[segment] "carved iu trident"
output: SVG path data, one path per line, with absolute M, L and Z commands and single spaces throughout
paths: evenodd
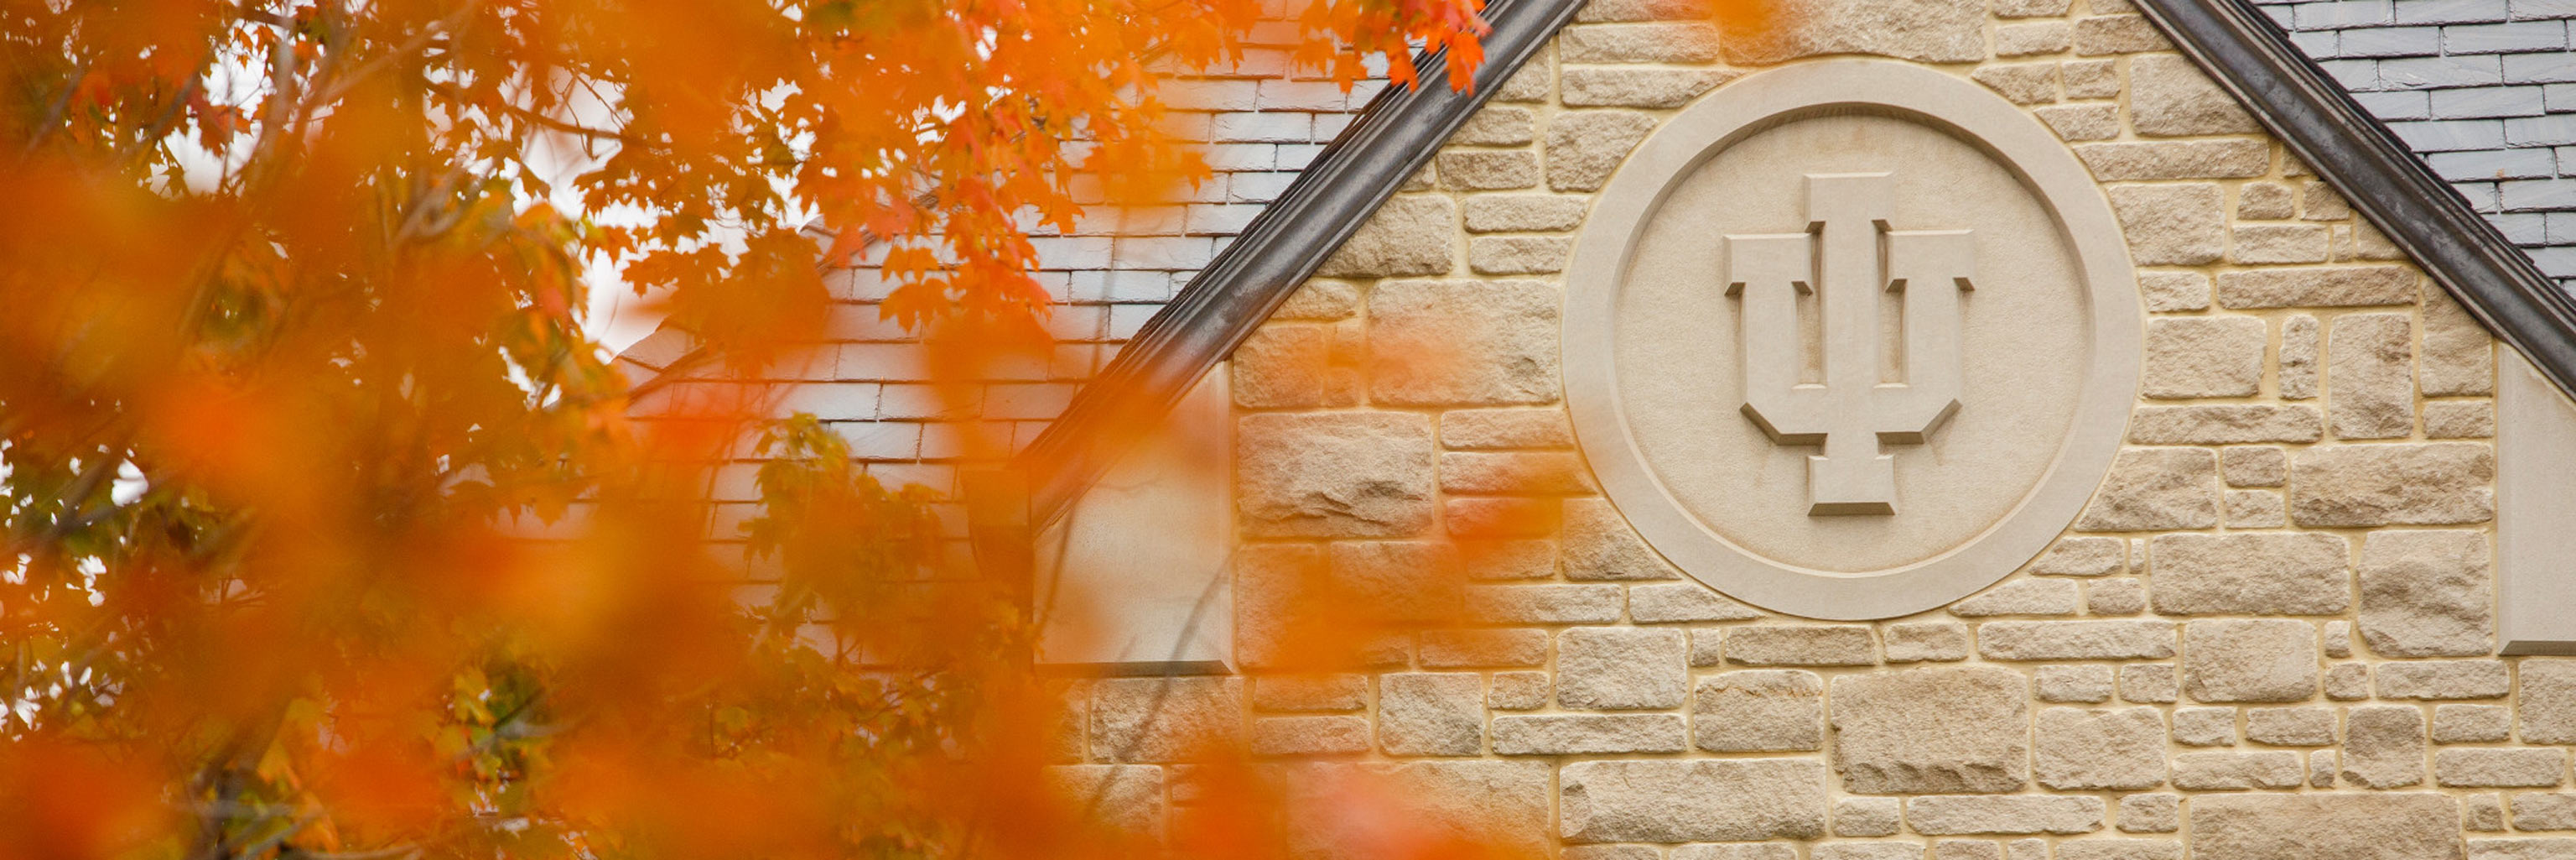
M 1729 296 L 1741 296 L 1741 344 L 1746 396 L 1742 409 L 1778 445 L 1822 445 L 1821 456 L 1809 456 L 1810 515 L 1894 514 L 1893 456 L 1879 452 L 1881 443 L 1921 443 L 1958 409 L 1962 375 L 1960 291 L 1972 288 L 1974 251 L 1968 231 L 1893 231 L 1888 225 L 1892 187 L 1890 174 L 1807 174 L 1807 233 L 1726 236 Z M 1820 293 L 1824 384 L 1802 383 L 1797 295 Z M 1882 381 L 1880 371 L 1880 290 L 1900 292 L 1903 382 Z

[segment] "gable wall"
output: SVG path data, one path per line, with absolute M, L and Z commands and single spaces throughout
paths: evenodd
M 1598 495 L 1571 439 L 1557 372 L 1562 267 L 1593 194 L 1638 141 L 1692 97 L 1748 70 L 1753 51 L 1639 2 L 1595 2 L 1232 359 L 1238 447 L 1237 654 L 1243 677 L 1094 680 L 1073 692 L 1084 712 L 1063 753 L 1151 822 L 1187 803 L 1179 732 L 1221 725 L 1278 759 L 1380 760 L 1412 783 L 1465 795 L 1442 814 L 1490 813 L 1520 822 L 1494 834 L 1588 858 L 2169 858 L 2348 857 L 2576 856 L 2576 807 L 2564 745 L 2576 741 L 2576 661 L 2496 657 L 2492 575 L 2493 341 L 2124 6 L 2109 0 L 2001 0 L 1995 3 L 1834 4 L 1798 34 L 1806 45 L 1921 59 L 2003 93 L 2054 129 L 2094 173 L 2124 224 L 2148 316 L 2143 390 L 2122 453 L 2078 523 L 2027 568 L 1945 609 L 1869 624 L 1822 624 L 1729 601 L 1663 563 Z M 1315 575 L 1441 624 L 1365 643 L 1378 671 L 1317 677 L 1281 668 L 1283 585 Z

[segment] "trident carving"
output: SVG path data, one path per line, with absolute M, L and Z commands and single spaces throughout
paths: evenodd
M 1894 514 L 1893 455 L 1880 452 L 1882 444 L 1921 444 L 1958 409 L 1962 374 L 1960 292 L 1972 288 L 1974 252 L 1968 231 L 1898 231 L 1888 227 L 1892 182 L 1890 174 L 1807 174 L 1807 228 L 1805 233 L 1726 236 L 1728 295 L 1741 297 L 1741 361 L 1747 398 L 1741 409 L 1778 445 L 1822 446 L 1809 460 L 1810 515 Z M 1823 384 L 1803 383 L 1797 295 L 1821 293 Z M 1900 292 L 1903 382 L 1880 379 L 1880 290 Z

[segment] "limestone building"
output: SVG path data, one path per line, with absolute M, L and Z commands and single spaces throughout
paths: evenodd
M 1227 172 L 1197 200 L 1045 240 L 1066 305 L 1055 362 L 992 378 L 972 404 L 930 398 L 899 339 L 877 323 L 865 260 L 839 275 L 845 313 L 788 402 L 840 426 L 882 475 L 951 493 L 978 561 L 1039 580 L 1046 600 L 1102 623 L 1048 637 L 1043 657 L 1081 678 L 1067 772 L 1112 786 L 1143 828 L 1184 804 L 1168 732 L 1221 725 L 1268 758 L 1378 764 L 1475 812 L 1500 814 L 1532 849 L 1595 860 L 2262 860 L 2266 858 L 2576 858 L 2576 657 L 2576 603 L 2576 302 L 2559 286 L 2576 233 L 2576 82 L 2564 2 L 2335 0 L 2253 7 L 2220 0 L 1820 0 L 1765 29 L 1731 32 L 1661 0 L 1498 0 L 1476 88 L 1360 93 L 1254 73 L 1176 83 Z M 1367 643 L 1374 669 L 1319 677 L 1280 670 L 1281 584 L 1317 572 L 1382 602 L 1458 622 Z M 952 421 L 1016 422 L 1016 461 L 964 461 Z M 628 355 L 637 372 L 685 376 L 683 337 L 659 334 Z M 718 498 L 746 499 L 747 482 L 718 476 Z

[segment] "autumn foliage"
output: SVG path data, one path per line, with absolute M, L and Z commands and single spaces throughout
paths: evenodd
M 1313 0 L 1278 9 L 1249 0 L 377 0 L 368 3 L 0 0 L 0 447 L 7 548 L 0 561 L 0 857 L 1127 856 L 1140 849 L 1054 802 L 1042 776 L 1055 692 L 1026 666 L 1027 611 L 956 570 L 918 491 L 880 486 L 857 469 L 838 437 L 809 420 L 771 421 L 756 386 L 640 423 L 585 314 L 594 277 L 611 271 L 696 337 L 709 364 L 748 377 L 815 328 L 828 301 L 817 266 L 879 242 L 898 287 L 883 307 L 903 324 L 1031 332 L 1046 310 L 1027 230 L 1078 218 L 1086 182 L 1116 199 L 1149 199 L 1207 174 L 1192 149 L 1163 132 L 1158 74 L 1231 62 L 1255 24 L 1286 15 L 1305 36 L 1296 59 L 1346 83 L 1411 40 L 1446 49 L 1452 71 L 1477 63 L 1478 0 Z M 769 459 L 746 539 L 776 580 L 741 588 L 743 561 L 707 550 L 706 465 L 747 444 Z M 1248 776 L 1182 844 L 1225 856 L 1262 856 L 1272 808 Z M 1428 856 L 1446 843 L 1389 838 L 1380 856 Z

